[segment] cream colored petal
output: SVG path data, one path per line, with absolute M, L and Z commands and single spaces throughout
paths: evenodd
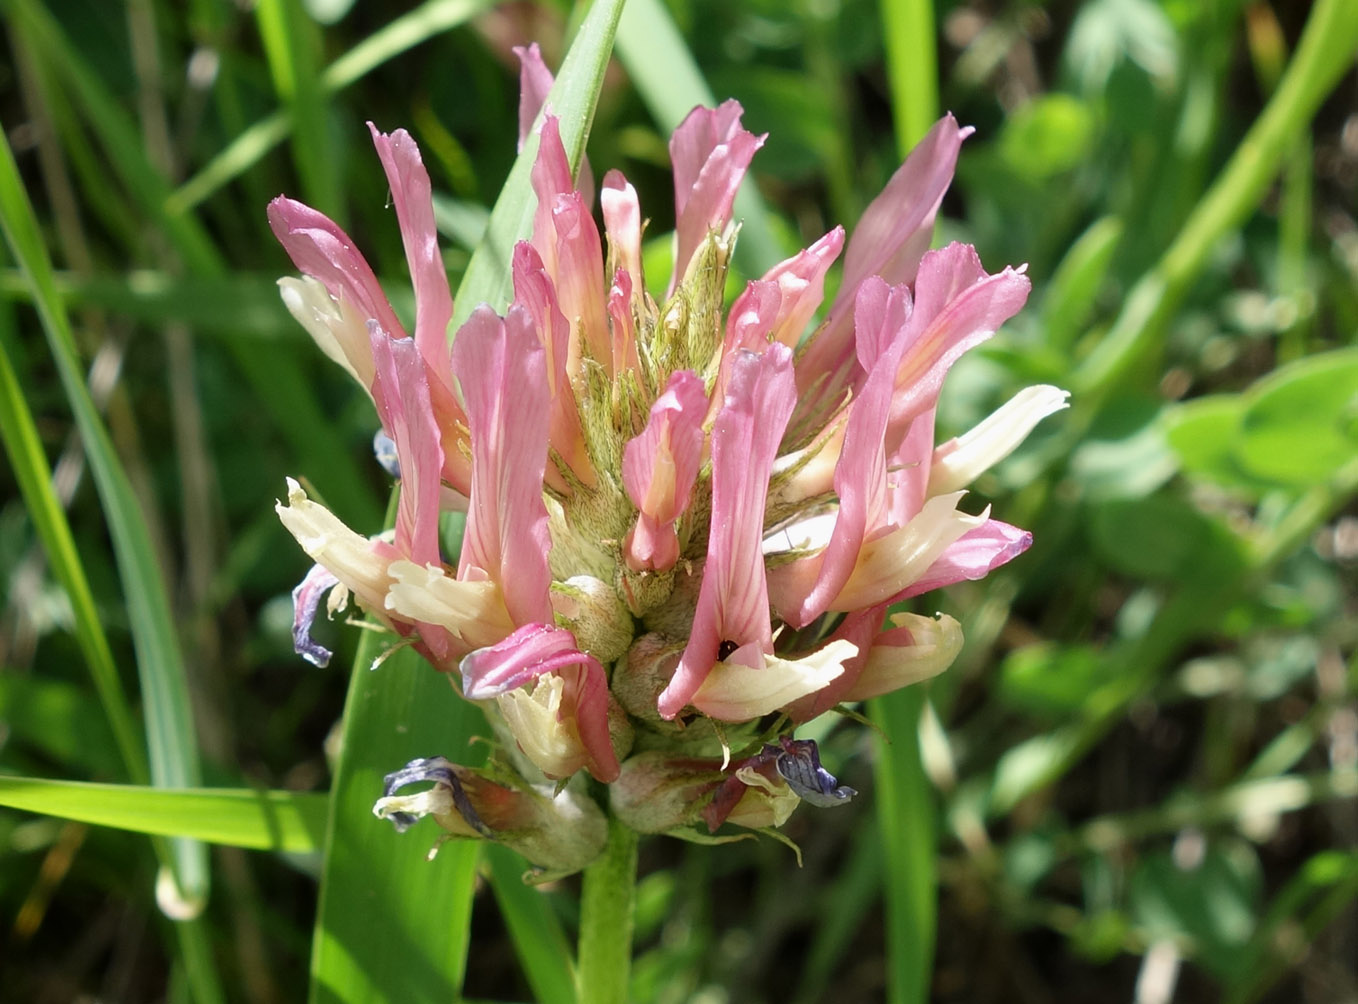
M 787 660 L 767 656 L 761 669 L 730 662 L 717 662 L 696 692 L 690 703 L 708 716 L 725 721 L 738 722 L 750 720 L 778 709 L 825 686 L 843 673 L 843 662 L 857 654 L 857 647 L 842 638 L 799 660 Z
M 915 643 L 907 646 L 874 645 L 856 682 L 842 698 L 846 701 L 866 700 L 936 676 L 948 668 L 960 652 L 963 644 L 963 632 L 957 620 L 941 613 L 935 618 L 909 613 L 900 613 L 889 618 L 894 628 L 907 628 Z
M 372 541 L 347 527 L 330 511 L 309 499 L 296 481 L 288 478 L 288 503 L 277 502 L 276 511 L 283 524 L 313 560 L 327 569 L 369 609 L 380 614 L 384 607 L 383 600 L 390 582 L 386 562 L 374 552 Z
M 407 560 L 399 560 L 391 563 L 390 574 L 394 581 L 386 595 L 386 607 L 406 619 L 445 627 L 471 650 L 499 643 L 516 628 L 506 611 L 499 587 L 491 580 L 462 581 L 449 577 L 442 568 L 433 565 L 423 566 Z
M 964 435 L 941 446 L 934 452 L 927 491 L 930 496 L 940 495 L 963 488 L 1018 447 L 1043 418 L 1067 407 L 1068 392 L 1049 385 L 1038 385 L 1023 390 Z
M 727 817 L 725 822 L 750 828 L 781 827 L 800 803 L 800 799 L 784 781 L 773 782 L 753 768 L 742 768 L 736 772 L 736 777 L 750 787 Z
M 956 507 L 964 493 L 956 492 L 927 500 L 919 513 L 904 526 L 866 543 L 861 549 L 856 566 L 842 590 L 829 606 L 831 610 L 848 611 L 865 608 L 889 599 L 920 578 L 943 551 L 967 531 L 983 524 L 988 517 L 989 507 L 978 517 L 957 511 Z
M 548 674 L 535 681 L 530 691 L 526 686 L 497 697 L 499 709 L 516 741 L 529 760 L 551 778 L 569 777 L 585 765 L 586 758 L 584 748 L 578 737 L 558 718 L 564 687 L 564 679 L 554 674 Z
M 287 277 L 278 280 L 281 298 L 291 314 L 308 332 L 327 357 L 342 366 L 371 394 L 375 371 L 366 322 L 350 304 L 334 301 L 322 283 L 308 276 L 299 278 Z

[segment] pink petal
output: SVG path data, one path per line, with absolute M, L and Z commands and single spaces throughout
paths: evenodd
M 383 426 L 394 443 L 401 473 L 400 494 L 396 524 L 396 547 L 401 554 L 422 565 L 439 563 L 438 519 L 441 490 L 440 477 L 443 461 L 438 428 L 431 407 L 425 367 L 412 340 L 388 338 L 373 322 L 369 322 L 371 347 L 376 365 L 374 397 Z
M 504 321 L 487 306 L 479 306 L 460 330 L 453 346 L 452 366 L 465 398 L 472 452 L 472 479 L 468 517 L 458 577 L 466 578 L 474 566 L 501 586 L 509 613 L 516 624 L 550 623 L 548 552 L 551 544 L 542 492 L 548 445 L 549 400 L 544 352 L 527 311 L 514 305 Z
M 560 720 L 572 720 L 586 756 L 586 766 L 597 779 L 606 783 L 617 778 L 619 767 L 608 730 L 608 691 L 606 674 L 596 658 L 580 651 L 570 631 L 545 623 L 523 625 L 507 638 L 495 645 L 477 650 L 464 658 L 459 665 L 465 697 L 475 700 L 490 699 L 514 690 L 549 673 L 560 675 L 565 683 Z
M 779 341 L 795 350 L 812 316 L 824 297 L 824 278 L 843 247 L 844 229 L 837 226 L 805 250 L 773 267 L 759 280 L 752 282 L 733 304 L 729 317 L 727 333 L 729 346 L 733 328 L 752 311 L 759 317 L 767 341 Z M 773 287 L 776 292 L 771 308 L 761 303 L 745 303 L 747 297 L 759 298 L 756 287 Z
M 802 560 L 820 563 L 815 584 L 795 608 L 789 608 L 790 597 L 785 591 L 791 580 L 804 581 L 790 565 L 773 576 L 779 580 L 777 609 L 795 627 L 803 626 L 828 609 L 853 572 L 862 545 L 868 536 L 887 525 L 887 466 L 884 442 L 897 369 L 908 344 L 912 308 L 910 293 L 904 284 L 892 288 L 876 276 L 862 283 L 856 300 L 855 319 L 859 361 L 869 373 L 851 407 L 843 444 L 833 480 L 840 504 L 830 541 L 822 554 Z
M 710 231 L 723 231 L 728 221 L 735 195 L 754 154 L 762 146 L 766 136 L 756 136 L 741 127 L 740 120 L 743 110 L 737 101 L 729 100 L 716 109 L 695 108 L 676 129 L 670 141 L 670 149 L 674 170 L 676 213 L 676 254 L 671 288 L 681 279 L 694 253 Z
M 843 663 L 844 673 L 820 690 L 792 704 L 786 709 L 793 722 L 809 721 L 830 710 L 843 701 L 845 695 L 854 687 L 866 662 L 875 637 L 883 621 L 885 605 L 879 605 L 850 613 L 827 640 L 826 644 L 843 639 L 855 645 L 858 652 Z
M 613 284 L 608 293 L 607 308 L 610 326 L 610 356 L 615 379 L 625 373 L 641 374 L 641 366 L 637 343 L 634 316 L 632 311 L 633 295 L 633 280 L 627 271 L 620 268 L 615 272 Z
M 793 426 L 800 426 L 802 415 L 823 412 L 855 379 L 851 317 L 858 284 L 871 275 L 880 275 L 891 284 L 914 282 L 919 263 L 930 242 L 937 210 L 952 178 L 962 141 L 973 131 L 969 128 L 959 128 L 951 113 L 941 118 L 913 151 L 865 211 L 848 243 L 840 291 L 823 326 L 816 334 L 798 368 L 799 410 Z
M 770 474 L 785 424 L 796 401 L 790 349 L 775 343 L 762 355 L 742 351 L 734 361 L 724 403 L 716 418 L 711 437 L 712 483 L 712 510 L 708 549 L 690 640 L 668 686 L 659 698 L 659 714 L 670 720 L 688 703 L 715 664 L 723 641 L 738 646 L 727 659 L 751 666 L 773 651 L 762 545 L 764 515 Z
M 435 380 L 448 383 L 449 350 L 447 329 L 452 316 L 453 304 L 446 272 L 439 249 L 433 210 L 430 180 L 416 143 L 405 130 L 399 129 L 388 135 L 382 133 L 369 121 L 369 129 L 386 174 L 398 220 L 416 297 L 415 341 Z
M 528 311 L 544 351 L 548 391 L 551 401 L 549 417 L 549 442 L 579 481 L 592 487 L 597 481 L 584 442 L 576 399 L 568 373 L 568 359 L 570 348 L 570 327 L 558 304 L 556 290 L 535 249 L 526 241 L 515 246 L 512 265 L 515 302 Z M 546 475 L 556 490 L 569 494 L 569 487 L 553 466 L 548 466 Z
M 631 288 L 639 293 L 644 289 L 641 253 L 642 221 L 638 197 L 634 188 L 618 170 L 611 170 L 604 176 L 600 198 L 606 233 L 619 268 L 625 271 L 631 281 Z
M 516 46 L 512 50 L 520 59 L 520 87 L 518 148 L 521 152 L 525 142 L 554 82 L 554 77 L 542 59 L 539 46 L 534 42 L 527 46 Z
M 612 783 L 620 774 L 620 767 L 608 727 L 608 703 L 610 699 L 606 674 L 601 664 L 591 656 L 587 656 L 583 661 L 560 669 L 557 674 L 565 681 L 562 716 L 573 715 L 577 732 L 586 755 L 586 768 L 599 782 Z
M 459 666 L 465 696 L 472 700 L 487 700 L 516 689 L 543 675 L 591 658 L 578 650 L 574 636 L 567 630 L 548 623 L 530 623 L 522 626 L 497 644 L 476 650 L 463 658 Z
M 299 270 L 321 282 L 332 297 L 355 306 L 365 319 L 375 319 L 384 331 L 399 338 L 405 333 L 369 265 L 348 236 L 326 216 L 294 200 L 279 195 L 268 206 L 268 217 L 272 230 Z
M 969 531 L 951 545 L 930 566 L 924 576 L 890 601 L 896 602 L 965 580 L 977 580 L 1026 551 L 1032 544 L 1033 538 L 1030 532 L 993 519 L 988 519 L 984 524 Z
M 896 377 L 898 392 L 892 404 L 892 424 L 908 420 L 934 404 L 948 369 L 964 352 L 991 337 L 999 326 L 1019 311 L 1025 303 L 1032 284 L 1025 275 L 1009 267 L 994 276 L 986 274 L 972 246 L 955 243 L 924 255 L 915 284 L 915 337 Z
M 540 134 L 538 152 L 531 174 L 532 186 L 537 199 L 534 220 L 532 243 L 540 255 L 549 275 L 556 275 L 557 241 L 553 213 L 557 198 L 574 190 L 569 163 L 560 137 L 559 120 L 550 114 L 545 117 Z
M 573 191 L 557 197 L 552 216 L 556 242 L 555 269 L 549 271 L 555 284 L 562 312 L 571 323 L 573 344 L 581 347 L 594 360 L 611 371 L 612 351 L 606 310 L 602 247 L 597 226 L 580 193 Z
M 702 426 L 708 403 L 702 380 L 689 370 L 673 373 L 666 388 L 652 407 L 647 425 L 641 434 L 625 444 L 622 473 L 624 487 L 639 512 L 638 522 L 624 549 L 629 564 L 634 570 L 672 568 L 678 557 L 678 543 L 672 526 L 688 505 L 701 462 L 704 437 Z

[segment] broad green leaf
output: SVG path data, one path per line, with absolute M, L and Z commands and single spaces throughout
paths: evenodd
M 119 746 L 109 725 L 110 717 L 101 705 L 86 689 L 69 682 L 6 670 L 0 670 L 0 718 L 8 732 L 6 745 L 18 741 L 63 766 L 64 772 L 84 776 L 119 778 L 127 773 L 119 755 Z M 133 743 L 144 742 L 134 730 L 131 737 Z
M 1173 495 L 1160 494 L 1140 499 L 1116 499 L 1105 501 L 1094 508 L 1090 522 L 1090 538 L 1096 552 L 1119 573 L 1142 579 L 1172 581 L 1224 575 L 1243 566 L 1243 554 L 1231 532 L 1187 502 Z
M 292 853 L 314 853 L 320 849 L 328 800 L 326 794 L 244 789 L 172 789 L 0 776 L 0 805 L 139 833 L 175 837 L 190 837 L 215 844 Z
M 1341 466 L 1358 454 L 1358 350 L 1346 349 L 1313 356 L 1284 367 L 1255 384 L 1248 394 L 1234 453 L 1243 467 L 1252 474 L 1288 485 L 1306 487 L 1329 480 Z
M 471 898 L 479 846 L 459 841 L 444 846 L 432 861 L 427 858 L 441 831 L 429 820 L 402 834 L 372 815 L 372 805 L 382 794 L 383 776 L 417 758 L 441 755 L 464 764 L 480 753 L 469 744 L 473 734 L 488 734 L 479 711 L 456 694 L 449 681 L 410 649 L 399 651 L 374 670 L 368 668 L 380 645 L 374 631 L 359 646 L 346 701 L 340 755 L 332 791 L 321 892 L 311 963 L 311 1002 L 386 1002 L 455 1000 L 460 989 L 470 931 Z
M 340 161 L 330 146 L 326 99 L 316 66 L 319 41 L 315 25 L 307 18 L 299 0 L 257 0 L 255 7 L 256 20 L 276 93 L 291 112 L 294 125 L 291 147 L 302 183 L 304 199 L 315 208 L 330 214 L 341 212 Z
M 630 0 L 617 30 L 617 52 L 634 85 L 661 129 L 670 132 L 698 105 L 714 106 L 717 102 L 681 36 L 670 12 L 661 0 Z M 784 257 L 771 228 L 770 217 L 756 188 L 749 181 L 741 187 L 734 204 L 733 217 L 742 222 L 735 252 L 736 262 L 747 275 L 758 276 Z
M 167 271 L 133 270 L 116 275 L 81 276 L 67 271 L 54 274 L 54 288 L 68 309 L 90 305 L 110 310 L 121 317 L 154 325 L 180 321 L 198 332 L 242 340 L 275 339 L 309 345 L 305 331 L 288 312 L 280 299 L 276 275 L 241 273 L 207 277 L 170 275 Z M 29 300 L 33 293 L 17 270 L 0 270 L 0 296 Z
M 1023 178 L 1041 180 L 1072 169 L 1085 160 L 1095 131 L 1094 115 L 1088 104 L 1068 94 L 1054 93 L 1033 100 L 1016 110 L 1006 121 L 998 139 L 998 153 L 1014 173 Z
M 1247 844 L 1213 842 L 1193 867 L 1181 867 L 1168 852 L 1155 853 L 1143 861 L 1132 877 L 1129 895 L 1135 917 L 1154 937 L 1191 938 L 1196 949 L 1195 958 L 1220 977 L 1236 971 L 1247 959 L 1245 951 L 1255 927 L 1260 880 L 1258 860 Z
M 157 787 L 176 788 L 193 787 L 200 782 L 200 766 L 183 662 L 166 588 L 139 504 L 84 381 L 84 373 L 65 310 L 53 286 L 52 266 L 7 141 L 0 149 L 0 223 L 14 257 L 33 287 L 35 304 L 69 404 L 75 416 L 112 539 L 137 658 L 148 741 L 151 778 Z M 205 848 L 194 841 L 176 840 L 173 846 L 175 878 L 189 903 L 207 899 L 209 875 Z

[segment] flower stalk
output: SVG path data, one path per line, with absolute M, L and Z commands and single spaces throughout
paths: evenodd
M 594 1004 L 625 1004 L 628 998 L 636 885 L 638 834 L 610 814 L 608 838 L 603 854 L 583 872 L 577 978 L 578 1000 Z

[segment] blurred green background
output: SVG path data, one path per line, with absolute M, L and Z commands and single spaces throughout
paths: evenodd
M 936 239 L 972 241 L 990 270 L 1026 261 L 1035 291 L 1022 315 L 953 370 L 940 411 L 940 438 L 965 430 L 1025 384 L 1069 387 L 1073 403 L 975 488 L 1003 519 L 1034 530 L 1034 548 L 998 573 L 915 603 L 959 617 L 969 639 L 959 662 L 924 693 L 872 709 L 879 729 L 837 725 L 821 739 L 824 762 L 861 797 L 832 813 L 803 809 L 784 828 L 806 860 L 767 840 L 705 849 L 657 838 L 642 843 L 634 997 L 649 1003 L 853 1002 L 1358 1001 L 1358 271 L 1358 86 L 1349 67 L 1358 33 L 1344 4 L 1251 0 L 938 0 L 649 0 L 647 20 L 625 24 L 587 147 L 596 172 L 619 166 L 639 189 L 659 276 L 674 210 L 665 142 L 685 103 L 691 65 L 769 141 L 755 160 L 741 259 L 746 278 L 862 211 L 939 108 L 972 125 Z M 290 590 L 309 564 L 271 511 L 288 475 L 303 478 L 354 528 L 379 529 L 389 483 L 372 459 L 373 407 L 284 311 L 273 281 L 293 269 L 266 227 L 264 204 L 282 191 L 327 212 L 354 236 L 402 309 L 407 266 L 364 120 L 414 133 L 433 178 L 447 264 L 456 284 L 516 153 L 517 45 L 537 39 L 554 67 L 582 13 L 566 2 L 377 4 L 339 0 L 1 0 L 0 120 L 36 213 L 93 400 L 146 526 L 143 571 L 163 584 L 184 666 L 156 684 L 136 628 L 149 614 L 113 559 L 120 542 L 78 437 L 68 376 L 55 361 L 12 244 L 0 251 L 0 321 L 8 462 L 0 467 L 0 775 L 143 783 L 130 759 L 154 686 L 181 687 L 196 726 L 176 784 L 323 792 L 331 786 L 327 741 L 342 711 L 358 630 L 326 625 L 336 662 L 320 671 L 292 655 Z M 302 1000 L 306 986 L 320 855 L 212 849 L 213 895 L 196 925 L 173 925 L 156 906 L 156 856 L 138 834 L 0 809 L 0 997 L 13 1001 Z M 463 993 L 470 1001 L 544 998 L 525 968 L 536 935 L 505 923 L 513 906 L 478 878 Z M 55 561 L 24 477 L 45 454 L 75 554 Z M 577 885 L 567 881 L 531 897 L 529 914 L 570 933 Z M 1324 33 L 1301 84 L 1284 75 L 1309 19 L 1324 14 L 1344 26 Z M 63 576 L 74 561 L 88 580 L 92 620 Z M 37 438 L 21 443 L 18 401 L 32 410 Z M 495 856 L 495 875 L 514 877 L 521 865 Z

